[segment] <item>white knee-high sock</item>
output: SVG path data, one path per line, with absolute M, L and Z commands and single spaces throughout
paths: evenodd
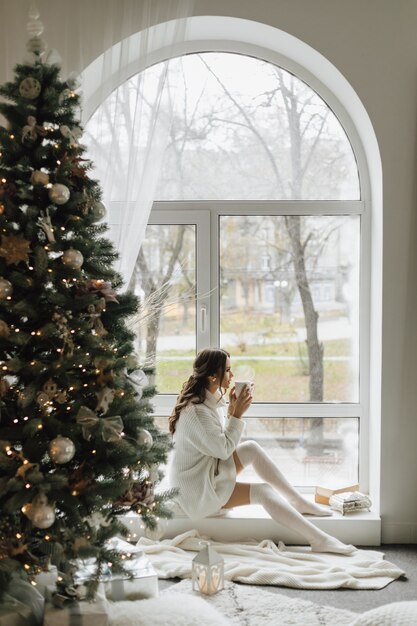
M 259 477 L 264 481 L 270 484 L 278 491 L 287 498 L 292 505 L 299 513 L 320 516 L 328 516 L 333 515 L 331 511 L 304 498 L 288 481 L 283 474 L 257 442 L 249 440 L 237 446 L 236 452 L 243 466 L 252 465 Z
M 317 552 L 329 552 L 343 554 L 349 554 L 356 550 L 354 546 L 344 544 L 335 538 L 320 530 L 304 517 L 288 502 L 284 499 L 268 484 L 264 483 L 250 485 L 250 504 L 261 504 L 264 508 L 275 521 L 299 533 L 311 546 L 312 551 Z

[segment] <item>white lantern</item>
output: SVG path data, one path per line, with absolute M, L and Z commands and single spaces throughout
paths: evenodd
M 192 560 L 192 589 L 199 592 L 207 595 L 211 595 L 216 593 L 224 588 L 224 560 L 209 544 Z

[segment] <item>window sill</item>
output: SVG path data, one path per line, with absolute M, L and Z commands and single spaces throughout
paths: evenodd
M 236 541 L 253 540 L 260 541 L 267 538 L 276 542 L 281 541 L 289 545 L 302 545 L 302 541 L 299 535 L 273 521 L 260 505 L 250 505 L 228 510 L 225 514 L 196 521 L 183 516 L 175 515 L 171 520 L 161 520 L 159 538 L 168 539 L 193 529 L 197 529 L 200 534 L 207 536 L 216 541 Z M 317 527 L 344 542 L 356 545 L 377 546 L 381 545 L 381 519 L 378 513 L 371 511 L 364 511 L 343 516 L 335 511 L 331 517 L 323 517 L 305 516 Z M 131 539 L 136 539 L 144 534 L 139 516 L 132 514 L 122 518 L 131 533 Z

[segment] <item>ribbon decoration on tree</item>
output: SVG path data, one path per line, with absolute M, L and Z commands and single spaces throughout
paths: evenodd
M 85 406 L 81 406 L 76 417 L 77 424 L 81 425 L 83 437 L 88 441 L 90 440 L 97 429 L 101 427 L 101 435 L 103 440 L 107 442 L 116 442 L 122 437 L 123 429 L 123 422 L 120 416 L 102 417 L 98 417 L 92 410 Z
M 76 126 L 70 129 L 67 125 L 63 125 L 60 127 L 60 131 L 63 137 L 69 139 L 71 147 L 78 147 L 79 143 L 78 141 L 82 135 L 82 129 Z
M 38 135 L 42 136 L 46 136 L 46 130 L 42 125 L 37 125 L 37 119 L 33 116 L 28 116 L 27 121 L 27 125 L 24 126 L 22 130 L 22 143 L 26 140 L 33 140 L 33 141 L 37 139 Z
M 143 388 L 149 385 L 149 381 L 146 375 L 143 370 L 137 369 L 130 373 L 131 374 L 126 374 L 126 378 L 134 390 L 138 400 L 140 400 L 143 394 Z

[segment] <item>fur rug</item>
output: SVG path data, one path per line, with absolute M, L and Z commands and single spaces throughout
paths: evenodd
M 201 596 L 192 590 L 190 580 L 184 580 L 169 588 L 157 598 L 135 602 L 123 602 L 111 603 L 110 612 L 112 626 L 202 626 L 275 626 L 307 626 L 346 626 L 352 623 L 358 615 L 352 612 L 315 604 L 309 601 L 294 599 L 259 588 L 227 582 L 224 590 L 212 596 Z

